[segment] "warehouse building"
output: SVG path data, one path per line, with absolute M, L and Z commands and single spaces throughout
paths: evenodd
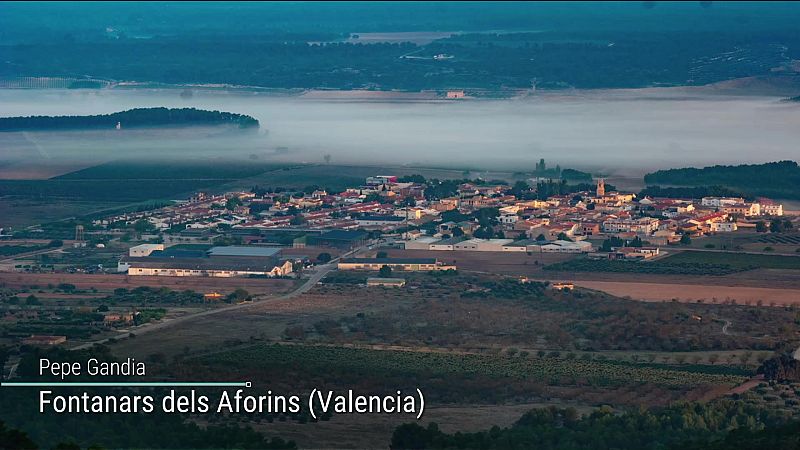
M 347 250 L 364 245 L 367 241 L 369 237 L 369 233 L 362 231 L 332 230 L 319 235 L 307 237 L 307 245 L 312 246 L 324 246 Z
M 393 270 L 402 271 L 433 271 L 456 270 L 456 266 L 443 264 L 434 258 L 347 258 L 341 260 L 338 264 L 338 270 L 355 270 L 376 271 L 380 270 L 383 266 L 387 266 Z
M 170 249 L 153 251 L 147 256 L 122 258 L 118 268 L 120 272 L 126 272 L 132 276 L 167 276 L 186 277 L 190 276 L 207 277 L 270 277 L 285 276 L 293 272 L 293 262 L 286 258 L 280 258 L 280 248 L 255 246 L 216 246 L 205 251 L 193 250 Z

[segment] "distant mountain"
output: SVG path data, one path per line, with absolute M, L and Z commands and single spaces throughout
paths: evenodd
M 121 129 L 172 126 L 205 126 L 232 125 L 241 128 L 259 128 L 259 122 L 251 116 L 227 112 L 201 110 L 193 108 L 179 108 L 173 109 L 161 107 L 153 108 L 139 108 L 103 115 L 75 116 L 48 116 L 8 117 L 0 118 L 0 132 L 23 131 L 70 130 L 103 129 L 115 129 L 119 123 Z
M 796 97 L 787 98 L 786 101 L 795 102 L 800 102 L 800 96 L 794 96 Z

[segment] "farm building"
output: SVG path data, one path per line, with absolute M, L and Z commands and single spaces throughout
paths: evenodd
M 378 271 L 384 266 L 389 266 L 392 270 L 405 271 L 431 271 L 456 270 L 456 266 L 443 264 L 434 258 L 348 258 L 340 261 L 338 264 L 338 270 L 357 270 Z

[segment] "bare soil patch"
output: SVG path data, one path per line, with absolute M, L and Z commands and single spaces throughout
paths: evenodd
M 755 305 L 761 302 L 764 306 L 800 304 L 800 289 L 780 289 L 753 287 L 740 287 L 668 283 L 652 283 L 601 281 L 585 281 L 579 280 L 574 283 L 581 287 L 598 290 L 620 297 L 629 297 L 636 300 L 658 302 L 676 300 L 682 302 L 693 302 L 702 301 L 708 303 L 724 303 L 734 299 L 738 304 L 751 304 Z

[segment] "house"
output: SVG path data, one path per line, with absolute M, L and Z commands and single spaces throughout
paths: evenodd
M 519 220 L 519 216 L 515 213 L 504 213 L 504 214 L 499 215 L 498 220 L 500 223 L 513 225 L 515 223 Z
M 128 324 L 134 322 L 134 313 L 130 312 L 118 313 L 111 312 L 106 314 L 103 319 L 104 325 L 110 325 L 120 323 Z
M 746 201 L 742 198 L 724 197 L 703 197 L 701 200 L 701 205 L 703 206 L 720 207 L 744 203 Z
M 714 222 L 710 224 L 710 232 L 733 232 L 738 230 L 738 226 L 737 226 L 736 222 Z
M 735 214 L 740 215 L 746 217 L 756 216 L 761 214 L 761 205 L 758 203 L 738 203 L 736 204 L 724 205 L 719 210 L 728 214 Z
M 599 223 L 591 222 L 583 222 L 579 224 L 579 234 L 585 236 L 592 236 L 600 234 L 601 228 Z
M 783 205 L 766 198 L 760 198 L 759 203 L 761 206 L 761 214 L 769 216 L 783 216 L 784 214 Z
M 603 231 L 610 233 L 630 232 L 646 234 L 650 234 L 658 229 L 659 220 L 651 217 L 643 217 L 639 218 L 625 218 L 609 219 L 603 222 Z
M 465 98 L 465 92 L 462 90 L 451 90 L 446 92 L 446 98 L 449 99 L 461 99 Z
M 659 249 L 656 247 L 618 247 L 608 254 L 609 259 L 648 259 L 659 255 Z

